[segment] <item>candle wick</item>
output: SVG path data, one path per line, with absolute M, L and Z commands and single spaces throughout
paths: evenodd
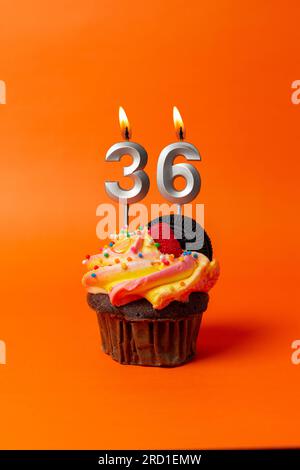
M 180 126 L 179 133 L 179 138 L 180 140 L 184 140 L 184 137 L 183 130 L 182 126 Z
M 128 126 L 126 126 L 125 131 L 125 139 L 128 140 L 129 140 L 130 134 L 129 136 L 129 131 Z

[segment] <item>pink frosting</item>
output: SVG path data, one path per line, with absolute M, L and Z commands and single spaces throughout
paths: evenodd
M 154 308 L 161 309 L 174 300 L 187 301 L 191 292 L 199 291 L 208 292 L 218 279 L 219 273 L 219 265 L 214 259 L 211 263 L 205 255 L 192 252 L 175 259 L 173 255 L 162 255 L 147 230 L 135 232 L 128 237 L 126 233 L 113 236 L 114 244 L 110 247 L 106 247 L 100 254 L 92 256 L 85 260 L 86 271 L 82 282 L 90 293 L 108 293 L 112 305 L 120 306 L 144 297 L 151 302 Z

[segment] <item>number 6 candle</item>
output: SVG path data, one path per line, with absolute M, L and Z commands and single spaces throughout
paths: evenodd
M 170 144 L 161 151 L 158 161 L 157 170 L 157 180 L 158 188 L 163 197 L 169 201 L 178 205 L 178 214 L 181 215 L 181 205 L 190 202 L 196 197 L 200 190 L 201 186 L 201 178 L 199 173 L 195 167 L 188 163 L 180 163 L 173 165 L 174 160 L 178 155 L 182 155 L 188 160 L 192 161 L 201 160 L 200 154 L 194 145 L 183 141 L 185 137 L 185 130 L 183 122 L 178 110 L 175 106 L 173 109 L 173 117 L 176 134 L 180 141 Z M 174 180 L 177 176 L 182 176 L 186 182 L 185 188 L 179 191 L 175 189 L 173 184 Z
M 120 106 L 119 111 L 119 118 L 122 135 L 125 141 L 114 144 L 107 152 L 105 159 L 107 161 L 119 162 L 123 155 L 129 154 L 132 158 L 132 163 L 128 166 L 123 168 L 123 175 L 131 177 L 134 182 L 134 186 L 129 190 L 122 189 L 117 181 L 109 181 L 105 182 L 105 188 L 108 195 L 114 200 L 120 202 L 123 206 L 123 216 L 124 224 L 128 225 L 128 206 L 144 198 L 149 191 L 150 183 L 148 176 L 143 170 L 147 163 L 148 158 L 146 150 L 139 144 L 134 142 L 130 142 L 131 134 L 131 129 L 124 109 Z

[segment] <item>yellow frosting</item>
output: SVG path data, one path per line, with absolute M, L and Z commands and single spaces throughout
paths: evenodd
M 89 293 L 108 293 L 112 305 L 120 306 L 141 298 L 145 298 L 152 304 L 155 309 L 161 309 L 174 300 L 183 301 L 188 301 L 189 295 L 193 292 L 208 292 L 217 281 L 219 274 L 219 264 L 214 259 L 211 263 L 205 255 L 195 252 L 186 252 L 179 258 L 166 254 L 161 254 L 157 245 L 148 232 L 147 228 L 130 233 L 123 229 L 120 234 L 111 235 L 112 242 L 102 250 L 100 254 L 94 255 L 83 261 L 86 270 L 82 282 Z

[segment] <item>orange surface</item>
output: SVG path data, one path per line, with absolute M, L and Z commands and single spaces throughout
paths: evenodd
M 0 365 L 0 448 L 191 448 L 300 446 L 299 419 L 300 366 L 291 364 L 291 341 L 300 338 L 298 280 L 299 252 L 299 107 L 291 103 L 291 83 L 299 78 L 300 2 L 211 0 L 203 1 L 119 1 L 0 1 L 0 78 L 7 84 L 7 104 L 0 107 L 1 189 L 1 279 L 0 338 L 7 344 L 7 365 Z M 120 140 L 117 112 L 122 103 L 133 126 L 133 139 L 147 147 L 149 158 L 147 169 L 153 183 L 146 202 L 159 202 L 155 181 L 156 159 L 163 146 L 175 140 L 172 119 L 172 105 L 178 105 L 187 127 L 187 139 L 199 147 L 203 160 L 197 164 L 204 182 L 197 202 L 205 204 L 206 225 L 222 268 L 221 280 L 213 290 L 199 339 L 199 357 L 192 363 L 173 370 L 121 366 L 101 353 L 96 316 L 87 306 L 81 284 L 81 257 L 98 249 L 95 209 L 100 202 L 109 202 L 103 187 L 104 173 L 111 176 L 112 167 L 103 161 L 108 146 Z

